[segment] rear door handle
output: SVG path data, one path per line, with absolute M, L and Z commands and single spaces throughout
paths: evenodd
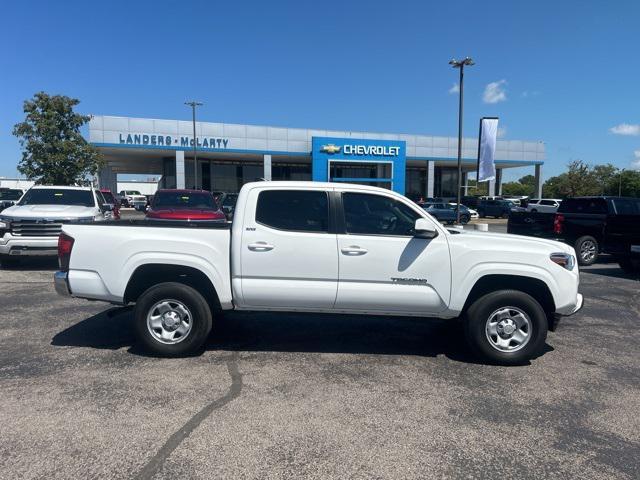
M 253 243 L 248 245 L 248 249 L 252 251 L 260 252 L 269 251 L 275 248 L 274 247 L 274 246 L 262 241 L 258 241 L 260 242 Z
M 356 256 L 367 254 L 368 250 L 355 245 L 351 245 L 353 246 L 345 247 L 341 248 L 341 252 L 345 255 Z

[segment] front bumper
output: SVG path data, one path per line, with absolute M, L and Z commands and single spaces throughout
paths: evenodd
M 58 252 L 57 253 L 58 236 L 42 237 L 14 236 L 8 233 L 0 239 L 0 254 L 4 255 L 19 256 L 57 256 Z
M 71 296 L 71 292 L 69 287 L 68 276 L 67 272 L 58 271 L 54 273 L 54 284 L 56 292 L 60 295 L 65 296 Z
M 567 310 L 563 310 L 560 312 L 556 312 L 557 315 L 562 316 L 569 316 L 573 315 L 582 309 L 582 308 L 584 304 L 583 295 L 579 293 L 578 293 L 576 297 L 576 303 L 572 308 Z

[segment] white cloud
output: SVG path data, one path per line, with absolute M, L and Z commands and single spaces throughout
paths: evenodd
M 498 81 L 489 83 L 485 88 L 483 96 L 484 103 L 493 104 L 508 100 L 507 97 L 505 87 L 507 83 L 505 79 L 503 79 Z
M 636 136 L 640 136 L 640 124 L 632 124 L 622 123 L 609 129 L 611 133 L 619 135 Z
M 533 90 L 535 91 L 533 91 L 526 90 L 522 92 L 521 95 L 524 98 L 526 98 L 530 96 L 536 96 L 540 94 L 540 92 Z
M 640 150 L 635 150 L 634 153 L 634 160 L 632 160 L 631 164 L 631 168 L 635 170 L 640 170 Z
M 501 126 L 503 127 L 498 127 L 497 132 L 497 138 L 504 138 L 507 134 L 507 127 L 505 126 Z
M 459 85 L 458 83 L 454 83 L 453 85 L 448 91 L 449 94 L 454 94 L 459 93 L 460 90 Z

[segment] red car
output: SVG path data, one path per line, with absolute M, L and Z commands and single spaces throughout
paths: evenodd
M 120 205 L 119 203 L 113 194 L 109 189 L 100 189 L 100 193 L 101 193 L 104 199 L 106 204 L 112 205 L 112 211 L 113 219 L 118 220 L 120 219 Z
M 185 190 L 168 189 L 157 191 L 149 208 L 146 214 L 146 219 L 173 220 L 200 221 L 226 221 L 226 217 L 220 209 L 211 192 L 202 190 Z

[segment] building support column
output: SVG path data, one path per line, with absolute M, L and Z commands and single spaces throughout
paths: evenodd
M 434 192 L 435 170 L 435 161 L 427 161 L 427 178 L 426 193 L 426 197 L 430 198 L 434 198 Z
M 502 169 L 496 169 L 496 193 L 494 193 L 498 196 L 502 196 L 502 173 L 503 173 Z
M 106 165 L 98 171 L 98 184 L 99 188 L 108 188 L 113 194 L 117 193 L 117 175 L 110 166 Z
M 464 196 L 468 196 L 468 172 L 463 171 L 462 174 L 462 195 Z
M 271 155 L 267 154 L 263 154 L 263 176 L 264 180 L 269 181 L 273 180 L 272 179 L 272 159 Z
M 180 150 L 176 150 L 176 163 L 175 167 L 176 183 L 176 189 L 185 189 L 185 164 L 184 151 Z
M 488 183 L 488 190 L 487 195 L 491 197 L 494 196 L 495 196 L 496 187 L 496 183 L 495 178 L 494 180 L 490 180 L 486 183 Z
M 535 192 L 536 198 L 542 198 L 542 165 L 540 164 L 536 164 L 535 167 Z

